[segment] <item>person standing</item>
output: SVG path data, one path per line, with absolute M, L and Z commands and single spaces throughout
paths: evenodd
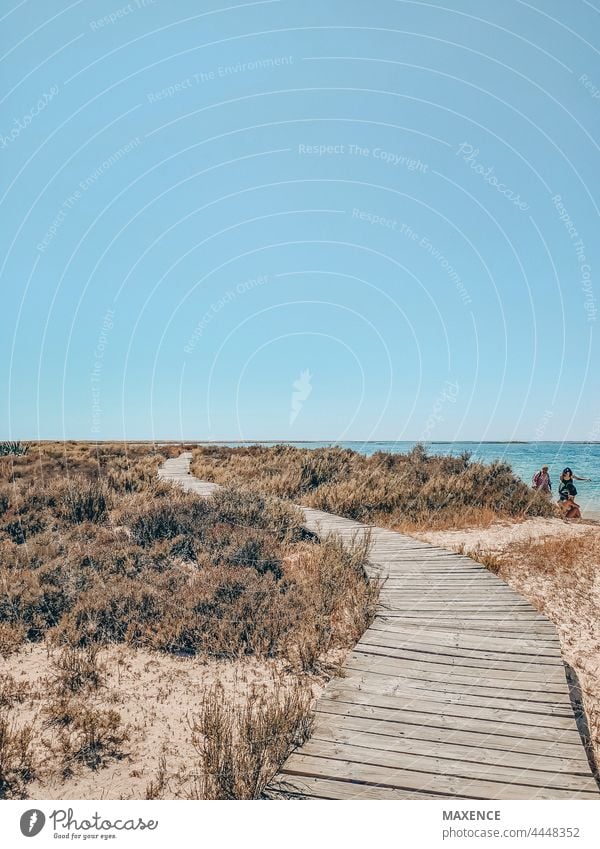
M 563 474 L 566 473 L 570 473 L 571 477 L 574 480 L 585 481 L 591 482 L 592 478 L 580 477 L 576 475 L 575 475 L 569 467 L 566 467 L 563 472 Z
M 551 495 L 552 485 L 549 473 L 549 468 L 547 465 L 543 465 L 539 471 L 533 476 L 532 481 L 533 488 L 549 496 Z

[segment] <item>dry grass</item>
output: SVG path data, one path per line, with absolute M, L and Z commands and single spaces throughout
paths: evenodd
M 367 550 L 358 544 L 347 549 L 333 541 L 323 545 L 306 541 L 300 511 L 276 498 L 223 488 L 206 500 L 155 480 L 156 469 L 163 456 L 123 456 L 113 447 L 109 463 L 105 454 L 92 458 L 93 449 L 75 445 L 66 476 L 62 456 L 47 448 L 42 458 L 33 450 L 14 461 L 0 527 L 0 652 L 7 657 L 24 641 L 44 640 L 79 649 L 116 642 L 174 652 L 226 658 L 248 655 L 284 658 L 311 670 L 330 649 L 350 646 L 365 627 L 374 606 L 375 589 L 368 584 L 364 570 Z M 82 653 L 63 656 L 63 663 L 83 663 Z M 85 672 L 74 668 L 71 689 Z M 44 476 L 43 488 L 34 483 L 38 473 Z
M 310 735 L 312 727 L 310 697 L 305 687 L 299 684 L 290 690 L 277 688 L 266 698 L 262 693 L 250 690 L 241 704 L 226 704 L 222 687 L 217 685 L 205 694 L 193 726 L 193 742 L 199 755 L 199 776 L 192 788 L 191 798 L 220 800 L 231 799 L 258 799 L 292 749 L 304 743 Z
M 34 734 L 33 726 L 27 723 L 19 724 L 14 720 L 9 719 L 4 711 L 0 711 L 0 799 L 24 798 L 26 791 L 26 786 L 35 776 L 35 766 L 32 751 L 32 743 Z
M 71 712 L 70 721 L 63 724 L 58 737 L 58 746 L 62 757 L 63 775 L 67 777 L 73 774 L 74 764 L 81 764 L 93 770 L 97 770 L 105 766 L 112 759 L 120 760 L 125 757 L 123 746 L 128 737 L 127 731 L 122 727 L 120 713 L 111 709 L 99 709 L 88 706 L 84 703 L 77 703 Z
M 232 794 L 254 799 L 308 723 L 308 710 L 316 681 L 324 681 L 346 648 L 353 646 L 374 615 L 378 588 L 366 579 L 367 540 L 344 545 L 338 539 L 314 540 L 303 530 L 300 510 L 270 494 L 257 494 L 225 487 L 206 500 L 156 479 L 157 466 L 180 448 L 151 453 L 149 447 L 99 446 L 75 444 L 32 444 L 28 452 L 0 459 L 0 650 L 6 674 L 1 680 L 3 795 L 25 797 L 31 779 L 43 797 L 61 781 L 67 794 L 98 786 L 85 776 L 108 774 L 114 763 L 126 761 L 139 798 Z M 202 658 L 205 663 L 253 662 L 285 665 L 286 670 L 246 701 L 237 697 L 211 718 L 221 730 L 211 741 L 202 732 L 210 718 L 211 687 L 194 693 L 194 734 L 202 769 L 214 766 L 204 779 L 185 759 L 173 773 L 163 752 L 139 789 L 136 761 L 144 747 L 143 734 L 156 735 L 152 726 L 123 722 L 128 704 L 104 658 L 119 645 L 127 658 L 151 651 L 162 669 L 162 658 Z M 44 650 L 35 669 L 44 670 L 35 687 L 28 678 L 26 694 L 10 679 L 37 645 Z M 159 676 L 149 694 L 152 699 L 171 701 L 175 692 Z M 224 791 L 219 761 L 234 778 Z M 166 747 L 172 730 L 161 738 Z
M 28 687 L 26 682 L 18 682 L 12 674 L 0 673 L 0 709 L 5 708 L 9 708 L 24 701 L 28 693 Z
M 378 452 L 368 457 L 348 449 L 336 448 L 301 449 L 286 445 L 272 447 L 254 446 L 234 448 L 211 446 L 196 449 L 193 453 L 192 471 L 199 479 L 247 487 L 257 492 L 286 498 L 360 521 L 405 530 L 486 525 L 502 517 L 549 516 L 554 514 L 554 506 L 539 493 L 530 489 L 514 475 L 507 464 L 471 462 L 467 453 L 457 457 L 428 455 L 423 446 L 417 446 L 407 455 Z
M 95 645 L 90 645 L 83 649 L 65 647 L 51 664 L 51 668 L 55 671 L 56 675 L 53 685 L 61 692 L 76 693 L 86 688 L 98 688 L 104 681 L 104 671 L 98 660 L 99 648 Z
M 306 546 L 305 552 L 291 557 L 286 565 L 287 571 L 298 586 L 299 605 L 294 623 L 294 640 L 290 647 L 289 658 L 305 672 L 318 672 L 324 659 L 334 649 L 353 647 L 374 618 L 379 594 L 379 587 L 376 582 L 367 580 L 365 570 L 370 542 L 369 538 L 359 538 L 343 544 L 337 537 L 331 535 L 319 546 Z

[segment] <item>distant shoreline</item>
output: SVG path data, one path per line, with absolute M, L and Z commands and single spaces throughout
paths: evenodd
M 19 441 L 25 443 L 66 443 L 97 444 L 124 443 L 139 445 L 147 444 L 170 445 L 192 444 L 203 445 L 269 445 L 273 444 L 306 445 L 312 444 L 351 445 L 357 444 L 366 445 L 387 445 L 391 444 L 400 445 L 417 444 L 432 445 L 522 445 L 600 445 L 600 440 L 455 440 L 448 440 L 426 441 L 409 439 L 403 440 L 372 440 L 296 439 L 229 439 L 213 440 L 184 438 L 180 439 L 132 439 L 118 438 L 96 439 L 68 438 L 45 439 L 37 438 L 13 438 L 1 441 Z

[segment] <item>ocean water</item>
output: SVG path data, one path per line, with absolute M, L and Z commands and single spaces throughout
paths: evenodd
M 533 475 L 544 464 L 548 464 L 554 492 L 557 496 L 560 472 L 568 465 L 577 476 L 593 478 L 591 482 L 574 481 L 578 492 L 577 501 L 584 511 L 600 512 L 600 443 L 582 442 L 441 442 L 433 442 L 426 445 L 429 454 L 459 455 L 467 450 L 473 460 L 479 460 L 487 463 L 498 460 L 508 463 L 516 474 L 529 484 Z M 372 442 L 345 441 L 341 442 L 290 442 L 297 447 L 314 448 L 336 445 L 369 455 L 377 451 L 396 453 L 408 453 L 414 446 L 416 442 Z M 277 443 L 260 443 L 270 445 Z M 240 443 L 227 443 L 233 445 Z

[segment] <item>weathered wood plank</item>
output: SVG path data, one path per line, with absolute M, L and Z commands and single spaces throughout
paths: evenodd
M 554 741 L 568 742 L 581 746 L 579 735 L 571 722 L 562 717 L 540 713 L 497 708 L 486 706 L 474 706 L 464 702 L 426 700 L 414 702 L 386 697 L 395 703 L 394 707 L 378 705 L 384 694 L 362 691 L 347 691 L 343 698 L 335 698 L 335 694 L 320 699 L 317 705 L 317 712 L 345 716 L 350 716 L 398 723 L 398 734 L 402 734 L 405 725 L 443 729 L 447 728 L 480 733 L 494 733 L 543 741 L 547 743 L 549 752 Z
M 359 689 L 365 689 L 370 692 L 393 696 L 417 704 L 421 700 L 462 703 L 481 707 L 504 705 L 515 711 L 534 713 L 542 712 L 564 717 L 571 723 L 572 711 L 570 702 L 556 702 L 551 695 L 546 698 L 532 691 L 519 691 L 508 688 L 483 688 L 459 684 L 454 685 L 450 684 L 445 685 L 411 680 L 409 676 L 403 679 L 375 673 L 371 674 L 350 669 L 344 678 L 345 682 Z
M 505 651 L 496 645 L 495 649 L 476 649 L 457 646 L 451 643 L 425 642 L 425 635 L 418 639 L 391 634 L 388 629 L 379 630 L 372 627 L 363 636 L 358 645 L 369 646 L 387 647 L 403 652 L 407 658 L 422 659 L 426 662 L 430 659 L 437 659 L 436 662 L 461 663 L 468 665 L 517 670 L 526 668 L 555 674 L 559 676 L 563 675 L 564 665 L 561 659 L 550 655 L 546 656 Z
M 420 672 L 429 680 L 444 680 L 456 670 L 460 670 L 462 674 L 480 680 L 496 679 L 526 683 L 528 688 L 539 684 L 548 686 L 558 692 L 565 692 L 565 678 L 559 667 L 551 667 L 545 672 L 539 672 L 533 664 L 510 664 L 507 669 L 502 662 L 475 662 L 463 657 L 446 658 L 442 655 L 433 656 L 420 653 L 411 653 L 404 649 L 377 645 L 362 640 L 354 649 L 354 654 L 366 657 L 387 657 L 395 661 L 402 661 L 403 668 L 416 674 Z M 430 675 L 436 676 L 430 679 Z
M 440 799 L 439 794 L 420 791 L 408 791 L 368 784 L 348 779 L 327 779 L 310 776 L 305 777 L 291 776 L 282 776 L 273 783 L 273 789 L 280 792 L 285 796 L 289 793 L 306 799 L 351 800 L 365 800 Z
M 488 696 L 488 691 L 505 696 L 506 692 L 512 692 L 516 698 L 526 694 L 545 702 L 562 702 L 570 708 L 571 704 L 569 697 L 565 692 L 567 682 L 532 682 L 516 675 L 498 678 L 486 675 L 485 671 L 473 674 L 461 666 L 448 667 L 445 671 L 436 671 L 408 662 L 401 658 L 394 658 L 387 655 L 370 655 L 362 651 L 357 647 L 347 659 L 345 668 L 359 674 L 375 675 L 384 682 L 391 678 L 390 685 L 394 686 L 394 680 L 405 682 L 409 681 L 418 687 L 427 686 L 433 689 L 444 689 L 448 686 L 454 688 L 458 685 L 461 692 L 476 692 L 480 695 Z
M 454 759 L 451 755 L 451 750 L 438 746 L 409 752 L 399 739 L 385 738 L 385 749 L 383 740 L 375 735 L 362 732 L 357 735 L 347 735 L 347 741 L 323 739 L 315 734 L 302 748 L 303 754 L 321 757 L 348 760 L 372 765 L 398 768 L 400 754 L 403 768 L 423 770 L 435 774 L 522 784 L 538 787 L 568 789 L 575 791 L 579 788 L 581 775 L 571 768 L 560 773 L 536 768 L 536 757 L 521 758 L 520 764 L 504 765 L 501 755 L 488 760 L 474 759 Z
M 510 736 L 489 731 L 481 731 L 439 728 L 420 723 L 413 725 L 403 722 L 401 728 L 397 722 L 363 717 L 335 714 L 335 721 L 327 713 L 318 713 L 314 734 L 319 734 L 322 727 L 330 740 L 337 740 L 339 736 L 347 731 L 372 733 L 403 741 L 408 746 L 413 746 L 417 752 L 421 745 L 427 742 L 441 744 L 442 748 L 449 747 L 448 751 L 456 751 L 459 759 L 464 750 L 480 759 L 490 759 L 495 750 L 503 752 L 503 760 L 512 761 L 513 755 L 527 758 L 532 755 L 548 765 L 549 770 L 554 772 L 558 760 L 564 760 L 566 769 L 567 762 L 581 766 L 588 766 L 578 738 L 573 742 L 555 741 L 550 754 L 547 742 L 519 736 Z
M 360 761 L 340 758 L 329 758 L 302 754 L 301 750 L 292 755 L 281 770 L 282 775 L 314 776 L 347 778 L 349 776 L 368 783 L 412 791 L 419 790 L 445 796 L 454 796 L 460 798 L 485 799 L 532 799 L 597 798 L 597 789 L 584 789 L 574 790 L 555 787 L 548 788 L 522 783 L 517 780 L 502 782 L 462 775 L 458 776 L 407 769 L 400 765 L 393 767 L 388 765 L 364 763 Z
M 434 640 L 442 646 L 453 646 L 478 651 L 495 650 L 517 655 L 537 656 L 542 660 L 549 659 L 560 660 L 560 643 L 556 634 L 552 637 L 537 637 L 534 641 L 530 637 L 516 636 L 504 632 L 492 634 L 471 633 L 467 631 L 460 631 L 453 627 L 443 628 L 432 625 L 425 629 L 420 626 L 406 624 L 402 621 L 383 613 L 376 617 L 369 630 L 397 635 L 399 641 L 413 640 L 415 642 L 421 642 L 425 639 Z

